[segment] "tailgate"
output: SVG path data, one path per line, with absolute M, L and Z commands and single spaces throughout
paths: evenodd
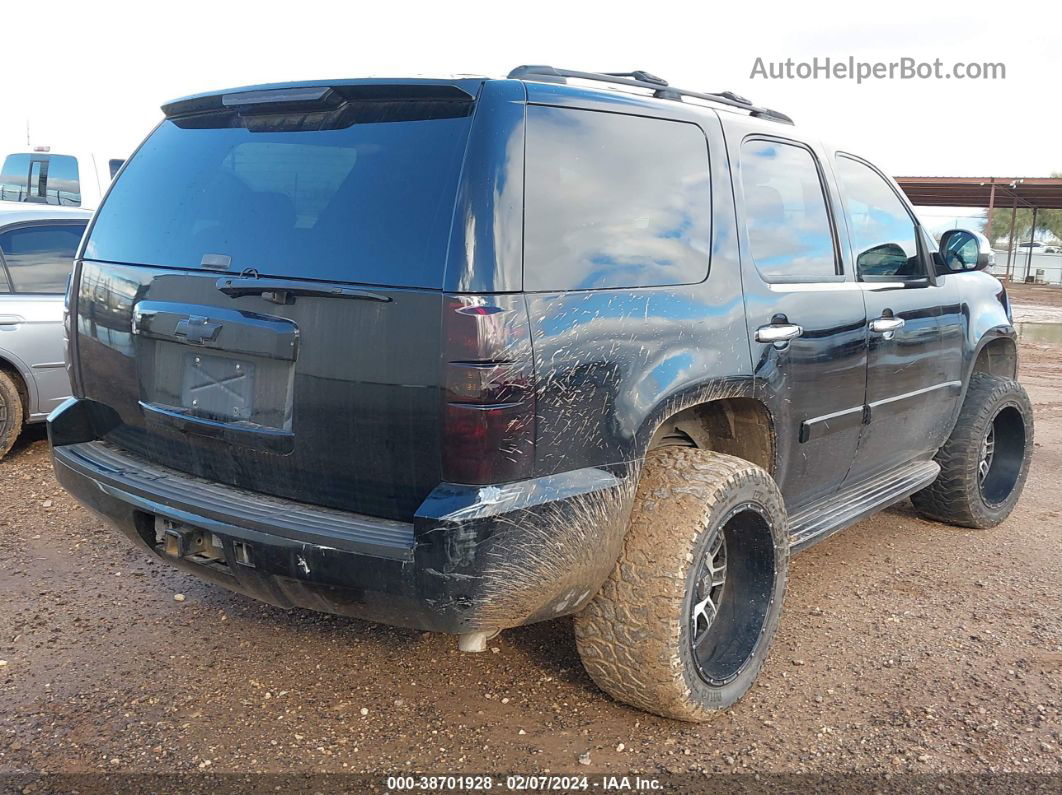
M 438 445 L 440 292 L 375 288 L 364 297 L 294 294 L 277 298 L 277 291 L 230 296 L 221 290 L 227 280 L 215 274 L 180 272 L 86 261 L 82 264 L 77 305 L 77 349 L 81 396 L 113 407 L 122 422 L 104 438 L 151 461 L 221 483 L 316 504 L 388 518 L 409 519 L 425 495 L 441 480 Z
M 368 515 L 406 521 L 441 478 L 439 447 L 441 302 L 449 238 L 479 81 L 366 81 L 318 86 L 286 85 L 191 97 L 164 106 L 166 117 L 124 167 L 88 230 L 81 255 L 71 353 L 77 394 L 113 408 L 121 420 L 106 439 L 163 466 L 232 486 Z

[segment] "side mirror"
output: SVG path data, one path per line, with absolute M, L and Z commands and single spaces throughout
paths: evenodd
M 987 269 L 995 264 L 995 254 L 987 237 L 978 232 L 964 229 L 951 229 L 941 235 L 938 254 L 944 273 L 951 273 Z

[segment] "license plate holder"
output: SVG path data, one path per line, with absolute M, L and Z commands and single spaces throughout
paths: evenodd
M 184 361 L 180 395 L 180 406 L 194 415 L 229 421 L 249 421 L 254 413 L 256 369 L 254 363 L 243 359 L 187 351 L 183 357 Z

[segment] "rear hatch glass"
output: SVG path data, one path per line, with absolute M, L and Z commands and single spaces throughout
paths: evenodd
M 6 157 L 0 170 L 0 200 L 24 202 L 62 206 L 80 206 L 81 202 L 78 163 L 74 156 L 34 152 L 10 154 Z
M 112 408 L 121 421 L 100 432 L 105 440 L 146 459 L 211 481 L 302 502 L 405 521 L 441 479 L 439 365 L 445 257 L 473 101 L 472 94 L 451 85 L 272 90 L 194 98 L 166 106 L 167 118 L 123 168 L 97 214 L 78 273 L 73 350 L 80 395 Z
M 343 97 L 330 90 L 328 107 L 292 107 L 243 101 L 182 114 L 171 112 L 128 163 L 96 216 L 84 257 L 107 262 L 193 269 L 223 269 L 230 273 L 435 289 L 442 287 L 445 253 L 472 107 L 472 96 L 458 90 L 419 98 L 407 88 L 392 97 L 378 91 L 364 98 L 348 86 Z

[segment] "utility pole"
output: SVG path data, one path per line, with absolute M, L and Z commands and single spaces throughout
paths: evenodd
M 1006 273 L 1008 281 L 1013 277 L 1014 270 L 1016 270 L 1016 262 L 1014 262 L 1012 268 L 1012 258 L 1016 256 L 1014 250 L 1015 246 L 1014 242 L 1016 221 L 1016 215 L 1018 203 L 1017 195 L 1015 195 L 1013 200 L 1012 215 L 1008 240 L 1008 251 Z
M 993 177 L 990 183 L 990 193 L 986 221 L 986 229 L 990 231 L 992 223 L 995 204 L 995 180 Z
M 31 147 L 30 128 L 30 122 L 28 118 L 26 121 L 26 143 L 27 147 Z

